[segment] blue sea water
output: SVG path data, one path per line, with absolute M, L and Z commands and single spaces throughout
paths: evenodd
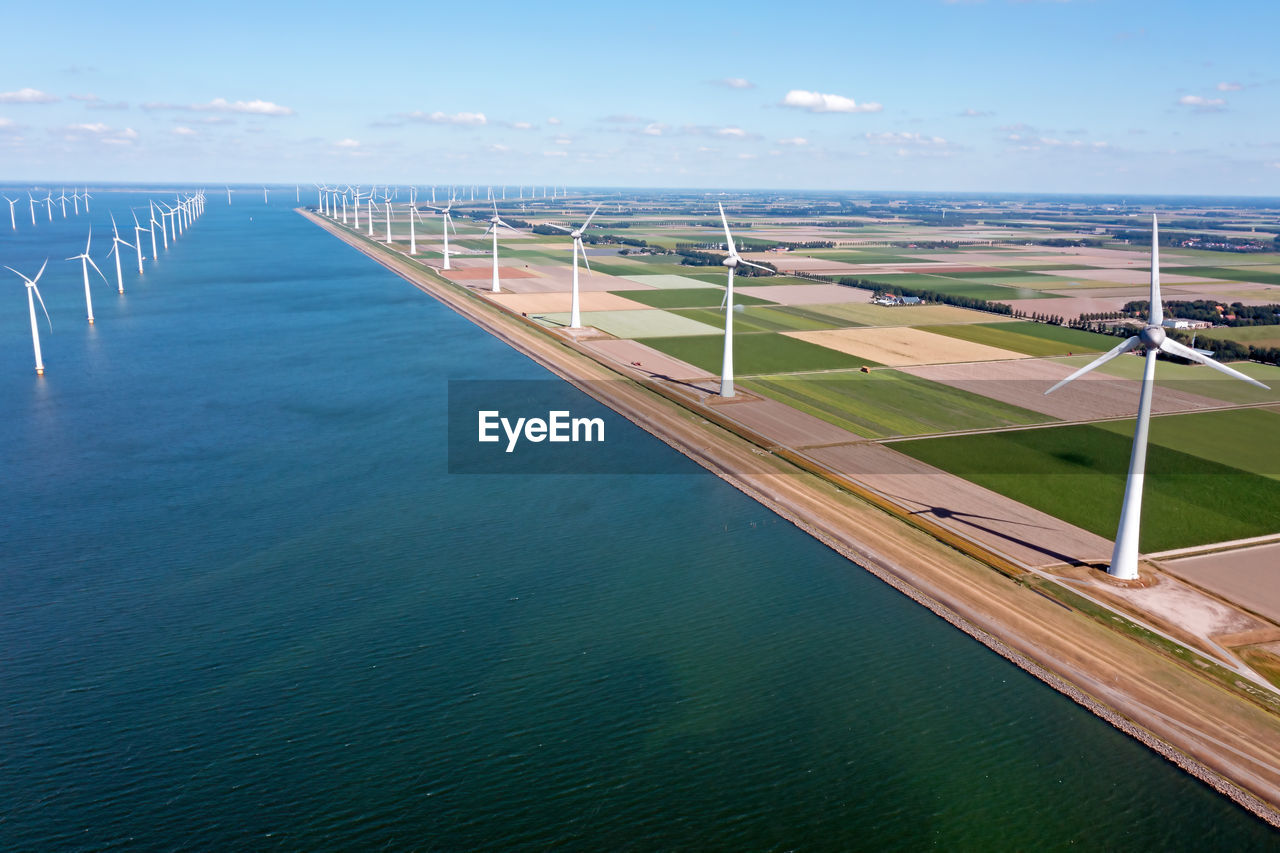
M 41 288 L 55 327 L 43 337 L 47 375 L 34 376 L 23 286 L 16 277 L 0 278 L 0 850 L 485 848 L 782 849 L 958 848 L 1263 849 L 1276 841 L 1266 826 L 625 421 L 610 414 L 607 432 L 618 453 L 665 455 L 671 474 L 449 475 L 445 436 L 449 379 L 537 380 L 550 374 L 294 213 L 292 187 L 265 205 L 250 193 L 210 196 L 208 214 L 140 277 L 125 264 L 125 296 L 96 282 L 94 327 L 85 323 L 79 263 L 88 217 L 0 231 L 0 262 L 30 273 L 51 257 Z M 92 202 L 96 254 L 107 250 L 108 210 L 121 220 L 148 195 L 102 190 Z

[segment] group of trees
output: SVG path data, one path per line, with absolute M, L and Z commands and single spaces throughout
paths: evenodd
M 681 249 L 678 245 L 676 252 L 682 259 L 680 264 L 691 266 L 720 266 L 728 255 L 691 248 Z M 738 267 L 736 272 L 738 276 L 749 277 L 771 275 L 777 275 L 778 271 L 774 265 L 766 262 L 759 262 L 766 269 L 760 270 L 745 265 Z
M 1047 324 L 1060 326 L 1068 324 L 1066 319 L 1063 315 L 1049 314 L 1044 314 L 1037 312 L 1027 312 L 1019 310 L 1014 310 L 1011 315 L 1018 319 L 1024 319 Z
M 882 283 L 851 277 L 832 278 L 828 277 L 805 276 L 809 278 L 821 278 L 841 285 L 871 290 L 877 295 L 889 295 L 918 297 L 923 301 L 940 304 L 946 304 L 1012 316 L 1013 308 L 1007 304 L 926 289 L 897 286 L 890 287 Z
M 1160 246 L 1202 249 L 1221 252 L 1254 253 L 1271 251 L 1278 245 L 1264 236 L 1247 239 L 1176 231 L 1165 229 L 1160 231 L 1158 242 Z M 1138 243 L 1149 243 L 1151 235 L 1149 231 L 1117 230 L 1113 236 L 1117 239 Z
M 1211 300 L 1165 300 L 1164 305 L 1166 313 L 1180 318 L 1230 326 L 1280 325 L 1280 305 L 1247 306 L 1237 301 L 1226 306 L 1219 302 Z M 1148 315 L 1149 300 L 1137 300 L 1126 303 L 1122 310 L 1124 316 L 1145 319 Z M 1227 310 L 1219 310 L 1221 305 Z

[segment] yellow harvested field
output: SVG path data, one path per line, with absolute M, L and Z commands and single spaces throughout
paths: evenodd
M 571 311 L 571 294 L 562 292 L 526 293 L 506 293 L 494 294 L 487 292 L 480 292 L 484 297 L 514 312 L 530 314 L 562 313 Z M 646 309 L 651 307 L 608 292 L 580 292 L 580 310 L 585 312 L 590 311 L 604 311 Z
M 978 362 L 1028 358 L 1024 354 L 906 327 L 881 327 L 789 332 L 783 334 L 886 365 L 897 366 L 967 362 Z

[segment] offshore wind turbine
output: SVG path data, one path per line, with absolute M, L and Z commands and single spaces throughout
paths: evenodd
M 264 200 L 264 204 L 269 204 L 268 193 L 268 189 L 264 185 L 263 190 Z
M 52 214 L 53 198 L 50 191 L 48 191 L 45 201 L 47 209 L 48 221 L 52 222 L 53 220 Z
M 117 274 L 118 290 L 120 294 L 124 293 L 119 246 L 123 244 L 132 248 L 131 244 L 119 237 L 118 231 L 112 214 L 111 219 L 114 233 L 112 249 L 109 254 L 114 252 L 115 258 L 115 265 Z
M 65 188 L 63 188 L 60 193 L 59 200 L 61 204 L 61 208 L 62 218 L 66 219 L 66 202 L 67 198 L 65 194 Z
M 35 206 L 34 208 L 35 201 L 30 192 L 29 193 L 29 203 L 32 225 L 35 226 L 36 224 L 35 211 Z
M 1147 324 L 1139 334 L 1131 337 L 1050 388 L 1046 395 L 1117 357 L 1140 347 L 1145 347 L 1145 363 L 1129 466 L 1119 524 L 1108 573 L 1117 579 L 1132 580 L 1139 578 L 1138 568 L 1140 521 L 1150 418 L 1157 354 L 1163 352 L 1208 366 L 1220 372 L 1264 389 L 1268 386 L 1169 338 L 1165 332 L 1159 280 L 1158 228 L 1153 214 L 1149 314 Z
M 88 319 L 89 324 L 94 324 L 94 319 L 88 270 L 89 266 L 92 265 L 104 282 L 109 285 L 103 273 L 93 260 L 90 253 L 92 234 L 92 228 L 90 227 L 88 238 L 84 252 L 66 260 L 82 260 L 83 279 Z
M 155 216 L 155 207 L 154 202 L 149 200 L 149 229 L 152 251 L 152 257 L 153 261 L 157 259 L 158 255 L 155 238 L 154 227 L 157 222 Z
M 73 186 L 73 193 L 72 197 L 74 215 L 79 216 L 79 204 L 80 196 L 77 190 Z
M 392 244 L 391 222 L 392 204 L 390 195 L 389 194 L 384 198 L 385 214 L 386 237 L 385 241 L 388 245 Z
M 416 255 L 416 234 L 414 221 L 415 217 L 421 218 L 416 205 L 416 191 L 412 194 L 411 201 L 407 203 L 410 234 L 410 255 Z
M 166 251 L 169 249 L 169 244 L 168 229 L 165 222 L 166 217 L 169 215 L 166 211 L 162 210 L 160 212 L 160 221 L 162 232 L 163 245 Z M 156 202 L 161 207 L 168 207 L 162 202 Z M 154 222 L 154 211 L 152 217 Z
M 34 309 L 33 292 L 35 299 L 39 300 L 52 333 L 51 320 L 38 290 L 37 283 L 44 271 L 48 261 L 47 257 L 35 278 L 31 279 L 11 267 L 5 267 L 23 279 L 26 284 L 32 333 L 36 373 L 42 376 L 44 372 L 36 316 Z
M 583 233 L 601 205 L 597 205 L 582 226 L 576 229 L 570 229 L 556 223 L 549 223 L 553 227 L 571 234 L 573 241 L 573 268 L 570 329 L 576 329 L 581 328 L 579 287 L 579 275 L 578 258 L 580 253 L 589 273 L 591 272 L 582 238 Z
M 86 213 L 89 213 L 90 211 L 89 199 L 92 197 L 89 192 L 87 186 L 86 186 L 82 194 L 82 198 L 85 202 Z
M 231 196 L 232 192 L 229 186 L 226 186 L 225 189 L 227 197 L 227 203 L 229 207 L 232 202 Z
M 726 316 L 725 323 L 725 332 L 720 397 L 735 397 L 733 369 L 733 286 L 735 270 L 740 264 L 767 271 L 768 268 L 742 259 L 736 249 L 722 204 L 719 208 L 726 237 L 728 255 L 722 263 L 727 267 L 727 283 L 724 304 Z
M 18 200 L 19 199 L 10 199 L 6 196 L 3 196 L 10 206 L 11 224 L 11 228 L 16 231 L 16 223 L 15 206 Z
M 143 275 L 143 258 L 141 246 L 141 241 L 140 237 L 141 233 L 147 230 L 140 225 L 135 213 L 131 210 L 132 215 L 135 220 L 135 247 L 137 258 L 137 262 L 139 275 Z
M 497 230 L 500 226 L 514 231 L 515 229 L 499 217 L 496 205 L 496 200 L 492 200 L 494 213 L 490 220 L 489 232 L 493 233 L 493 248 L 492 255 L 493 261 L 492 292 L 496 293 L 500 292 L 498 250 L 498 237 Z

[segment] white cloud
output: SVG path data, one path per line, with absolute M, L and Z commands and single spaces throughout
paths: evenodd
M 746 138 L 748 134 L 742 129 L 738 127 L 725 127 L 717 130 L 716 135 L 735 138 Z
M 891 132 L 873 133 L 869 132 L 863 135 L 868 141 L 874 144 L 889 144 L 901 146 L 907 145 L 914 146 L 947 146 L 947 140 L 941 137 L 924 135 L 911 132 Z
M 351 149 L 358 148 L 361 143 L 355 139 L 349 138 L 344 138 L 334 143 L 335 147 L 347 149 Z
M 798 146 L 804 146 L 808 144 L 808 140 L 802 137 L 791 137 L 777 140 L 777 144 L 781 145 Z
M 190 137 L 198 135 L 196 131 L 189 127 L 183 126 L 179 126 L 174 128 L 172 132 L 176 135 Z
M 542 152 L 543 156 L 550 157 L 567 157 L 568 152 L 561 150 L 551 150 Z
M 568 145 L 572 144 L 572 140 L 570 138 L 561 136 L 554 139 L 554 144 L 561 145 Z
M 75 132 L 83 132 L 95 134 L 102 134 L 110 131 L 110 126 L 100 122 L 98 123 L 81 123 L 68 126 L 67 130 Z
M 511 150 L 508 146 L 499 143 L 495 143 L 488 146 L 488 151 L 495 153 L 505 153 Z
M 140 135 L 132 128 L 126 128 L 117 130 L 104 123 L 95 122 L 93 123 L 78 123 L 66 126 L 61 129 L 64 139 L 68 141 L 94 140 L 102 144 L 119 145 L 131 145 Z
M 216 98 L 207 103 L 191 104 L 184 105 L 161 102 L 148 102 L 141 105 L 144 110 L 175 110 L 205 112 L 234 113 L 274 116 L 290 116 L 295 114 L 294 109 L 263 100 L 239 101 L 231 102 L 223 98 Z
M 531 122 L 522 121 L 518 122 L 514 122 L 510 124 L 511 128 L 519 130 L 531 130 L 535 127 Z
M 827 113 L 836 112 L 845 113 L 878 112 L 882 110 L 882 104 L 871 102 L 860 104 L 845 96 L 800 90 L 789 90 L 780 105 L 803 109 L 816 113 Z
M 556 117 L 551 117 L 547 119 L 547 124 L 552 125 L 561 125 L 562 121 Z
M 991 111 L 968 108 L 962 111 L 958 115 L 961 117 L 969 117 L 973 118 L 980 117 L 989 117 L 995 114 Z
M 1238 91 L 1242 89 L 1242 83 L 1225 81 L 1223 82 L 1219 82 L 1216 87 L 1218 91 L 1227 92 Z
M 0 103 L 17 104 L 23 103 L 28 104 L 43 104 L 57 102 L 59 98 L 50 94 L 31 88 L 24 88 L 16 91 L 0 93 Z
M 641 135 L 654 136 L 661 136 L 667 128 L 667 126 L 663 124 L 654 122 L 647 125 L 641 130 Z
M 1194 95 L 1185 95 L 1179 98 L 1178 103 L 1181 105 L 1190 107 L 1199 112 L 1209 112 L 1220 111 L 1225 108 L 1225 101 L 1220 98 L 1206 98 L 1202 96 Z
M 717 84 L 728 88 L 739 89 L 751 89 L 755 88 L 755 84 L 743 78 L 735 77 L 728 77 L 714 82 Z
M 428 113 L 420 111 L 415 111 L 408 114 L 409 119 L 436 124 L 443 124 L 463 126 L 480 126 L 485 125 L 489 122 L 483 113 L 473 112 L 461 112 L 453 114 L 449 114 L 439 111 Z

